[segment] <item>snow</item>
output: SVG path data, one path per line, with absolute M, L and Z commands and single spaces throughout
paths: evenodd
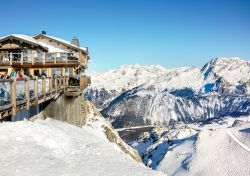
M 169 129 L 163 130 L 158 139 L 152 138 L 150 140 L 147 138 L 141 141 L 136 141 L 131 145 L 138 149 L 140 154 L 144 154 L 144 158 L 149 159 L 144 161 L 145 165 L 152 158 L 162 158 L 159 163 L 151 163 L 151 166 L 156 165 L 155 169 L 163 172 L 169 175 L 201 175 L 206 176 L 211 175 L 230 176 L 239 175 L 241 176 L 250 174 L 250 128 L 250 116 L 243 116 L 236 119 L 235 118 L 227 117 L 221 120 L 209 123 L 191 124 L 184 125 L 182 124 L 178 124 Z M 163 143 L 165 140 L 167 151 L 163 148 L 155 147 L 159 143 Z M 152 141 L 150 143 L 146 141 Z
M 129 65 L 127 66 L 122 66 L 117 69 L 113 69 L 103 73 L 93 73 L 89 76 L 91 76 L 91 86 L 85 90 L 85 97 L 89 100 L 95 103 L 96 106 L 100 109 L 107 107 L 110 102 L 119 95 L 124 92 L 140 85 L 148 81 L 166 73 L 167 71 L 166 69 L 160 66 L 156 65 L 145 66 L 135 65 Z
M 43 47 L 49 49 L 47 50 L 51 53 L 56 53 L 54 52 L 61 53 L 65 53 L 65 51 L 57 47 L 50 45 L 46 43 L 37 41 L 36 39 L 30 36 L 22 34 L 9 34 L 11 35 L 7 35 L 0 38 L 0 40 L 1 40 L 7 37 L 11 36 L 27 41 Z M 82 50 L 87 51 L 87 49 L 83 47 L 78 47 L 74 45 L 73 45 L 69 42 L 67 41 L 56 37 L 45 35 L 47 36 L 48 36 L 48 37 L 61 42 L 71 46 L 74 47 L 78 48 Z
M 155 85 L 154 88 L 157 91 L 161 91 L 165 89 L 171 90 L 175 89 L 179 89 L 187 87 L 191 88 L 198 91 L 202 86 L 203 82 L 203 76 L 200 71 L 200 69 L 195 67 L 189 67 L 191 68 L 182 67 L 184 68 L 175 69 L 171 70 L 167 73 L 156 79 L 157 80 L 152 79 L 143 86 L 143 88 L 147 88 L 151 86 L 151 85 Z
M 214 131 L 207 130 L 202 132 L 199 136 L 200 138 L 197 143 L 196 147 L 197 153 L 192 160 L 190 167 L 190 172 L 197 175 L 205 175 L 203 174 L 212 175 L 250 175 L 250 168 L 249 164 L 250 160 L 250 153 L 243 148 L 229 136 L 226 129 L 221 129 Z M 250 140 L 249 134 L 248 137 L 241 138 L 238 140 Z M 237 133 L 241 133 L 238 128 L 237 130 L 233 128 Z M 245 127 L 250 128 L 249 124 Z
M 79 47 L 70 43 L 70 42 L 63 39 L 48 35 L 46 35 L 42 34 L 42 35 L 47 37 L 53 39 L 62 43 L 64 43 L 75 48 L 78 48 L 82 50 L 86 51 L 86 48 L 82 47 Z
M 39 42 L 39 44 L 46 48 L 48 48 L 48 52 L 53 53 L 66 53 L 66 51 L 61 49 L 48 44 L 47 43 Z
M 39 45 L 43 47 L 45 47 L 40 43 L 42 42 L 39 42 L 32 37 L 27 35 L 21 34 L 9 34 L 11 35 L 4 36 L 0 38 L 0 40 L 4 39 L 5 38 L 13 36 L 14 37 L 27 41 L 33 43 L 37 45 Z
M 7 36 L 1 37 L 4 38 L 11 36 L 15 36 L 14 37 L 22 39 L 36 44 L 39 45 L 39 42 L 33 38 L 29 36 L 22 34 L 12 34 Z
M 37 41 L 37 40 L 30 36 L 22 34 L 13 34 L 5 36 L 4 36 L 0 38 L 0 40 L 10 36 L 13 36 L 20 39 L 30 42 L 43 47 L 48 49 L 48 52 L 52 52 L 52 53 L 54 52 L 65 53 L 65 51 L 61 49 L 45 43 Z
M 148 169 L 142 164 L 135 161 L 128 155 L 114 148 L 114 145 L 108 142 L 101 137 L 93 130 L 89 130 L 89 127 L 80 128 L 61 122 L 51 119 L 44 120 L 38 120 L 34 122 L 26 121 L 0 123 L 0 152 L 0 171 L 1 175 L 42 175 L 62 175 L 66 176 L 79 175 L 115 175 L 164 175 Z
M 160 66 L 156 65 L 145 66 L 135 65 L 129 65 L 125 66 L 121 66 L 121 67 L 117 69 L 113 69 L 103 73 L 93 73 L 90 75 L 92 79 L 92 85 L 91 83 L 92 88 L 98 88 L 102 87 L 106 89 L 107 90 L 115 90 L 119 92 L 121 92 L 124 88 L 124 90 L 128 90 L 144 83 L 153 78 L 155 78 L 163 74 L 167 71 L 166 69 Z
M 218 74 L 218 76 L 222 77 L 228 82 L 231 84 L 235 84 L 245 82 L 245 81 L 250 79 L 250 73 L 249 69 L 250 67 L 250 63 L 249 61 L 245 61 L 238 57 L 232 57 L 228 58 L 224 57 L 219 57 L 215 59 L 214 59 L 207 64 L 205 70 L 207 69 L 208 70 Z
M 166 90 L 164 89 L 172 90 L 186 88 L 190 88 L 198 92 L 202 90 L 204 86 L 210 83 L 214 83 L 220 76 L 225 81 L 230 84 L 235 85 L 241 84 L 250 81 L 250 62 L 238 58 L 232 57 L 234 58 L 217 58 L 212 60 L 208 63 L 201 69 L 196 67 L 184 68 L 177 69 L 171 70 L 169 72 L 154 80 L 153 79 L 145 84 L 142 88 L 147 88 L 150 86 L 155 85 L 155 89 L 159 91 Z
M 157 124 L 164 125 L 181 121 L 187 123 L 200 121 L 212 118 L 220 118 L 226 116 L 238 116 L 250 113 L 249 99 L 250 93 L 250 62 L 237 58 L 218 58 L 210 61 L 203 68 L 191 67 L 186 67 L 177 69 L 167 70 L 162 74 L 150 79 L 143 84 L 137 86 L 119 95 L 110 93 L 109 97 L 117 96 L 114 100 L 109 103 L 107 108 L 103 109 L 102 114 L 111 121 L 116 128 L 122 128 L 128 126 L 150 125 Z M 92 94 L 91 98 L 99 102 L 106 101 L 106 97 L 101 94 Z M 109 74 L 109 85 L 112 85 L 111 82 L 115 82 L 112 78 L 117 76 Z M 120 84 L 120 87 L 112 91 L 121 90 L 124 85 Z M 109 90 L 108 84 L 102 91 Z M 99 78 L 106 83 L 105 78 L 101 79 L 102 76 L 96 78 Z M 95 88 L 95 82 L 101 82 L 92 79 Z M 133 75 L 130 80 L 133 80 Z M 118 76 L 122 79 L 124 77 Z

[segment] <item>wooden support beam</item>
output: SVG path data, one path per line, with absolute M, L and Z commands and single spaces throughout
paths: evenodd
M 23 65 L 23 52 L 21 52 L 21 65 Z
M 42 61 L 44 66 L 45 64 L 46 53 L 44 51 L 43 53 L 43 59 L 42 57 L 43 60 Z
M 65 67 L 62 67 L 61 70 L 61 74 L 63 77 L 66 76 L 66 71 Z
M 28 79 L 30 78 L 26 79 L 25 84 L 25 93 L 26 105 L 26 109 L 29 109 L 30 103 L 30 79 Z
M 35 62 L 34 55 L 34 50 L 32 50 L 32 51 L 31 55 L 32 53 L 31 60 L 31 62 L 33 66 Z
M 44 99 L 45 102 L 46 100 L 46 77 L 42 77 L 42 92 Z
M 13 63 L 13 55 L 11 51 L 10 53 L 10 65 L 14 64 Z
M 66 85 L 68 88 L 69 84 L 69 76 L 67 76 L 66 79 Z
M 55 52 L 53 55 L 52 53 L 52 57 L 54 54 L 54 64 L 56 64 L 56 60 L 57 54 Z
M 50 76 L 49 81 L 49 86 L 50 98 L 52 98 L 52 78 Z
M 36 75 L 34 82 L 34 91 L 35 101 L 36 103 L 34 104 L 38 104 L 38 78 Z
M 68 53 L 66 53 L 66 65 L 68 62 Z
M 63 79 L 63 90 L 65 93 L 66 83 L 66 78 L 65 77 L 61 79 Z
M 58 91 L 58 81 L 56 77 L 54 77 L 55 91 L 56 95 Z
M 80 75 L 80 89 L 83 90 L 84 88 L 85 83 L 85 79 L 83 78 L 86 78 L 82 75 Z
M 62 88 L 62 78 L 60 76 L 59 81 L 60 91 Z
M 16 115 L 16 79 L 12 79 L 14 80 L 10 83 L 11 95 L 11 102 L 13 107 L 12 108 L 12 115 Z

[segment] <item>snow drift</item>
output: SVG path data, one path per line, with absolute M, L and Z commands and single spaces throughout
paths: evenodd
M 123 152 L 114 144 L 109 142 L 101 136 L 99 132 L 90 127 L 84 126 L 83 128 L 79 128 L 72 125 L 51 119 L 44 120 L 37 120 L 34 122 L 27 121 L 11 122 L 0 123 L 0 152 L 1 150 L 0 159 L 0 171 L 1 175 L 24 175 L 28 176 L 37 175 L 41 176 L 58 175 L 72 176 L 89 175 L 89 176 L 96 175 L 121 175 L 161 175 L 163 174 L 149 170 L 141 163 L 137 162 Z

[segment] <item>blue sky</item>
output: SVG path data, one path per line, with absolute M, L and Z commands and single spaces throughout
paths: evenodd
M 91 62 L 89 67 L 89 71 L 103 71 L 126 64 L 139 64 L 143 65 L 156 64 L 162 65 L 168 68 L 186 66 L 201 66 L 211 59 L 220 56 L 238 56 L 250 61 L 250 0 L 80 0 L 60 1 L 44 0 L 40 1 L 26 0 L 0 0 L 1 15 L 0 32 L 0 36 L 12 33 L 22 33 L 30 35 L 36 34 L 43 30 L 47 31 L 47 34 L 56 36 L 70 41 L 73 36 L 78 36 L 81 46 L 88 46 L 91 54 Z

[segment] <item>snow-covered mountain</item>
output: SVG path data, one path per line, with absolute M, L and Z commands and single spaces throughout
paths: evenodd
M 166 69 L 160 66 L 156 65 L 147 66 L 133 65 L 129 65 L 127 66 L 123 66 L 117 69 L 110 70 L 104 73 L 93 73 L 89 76 L 91 76 L 91 86 L 85 90 L 85 98 L 89 100 L 95 104 L 97 108 L 102 109 L 107 107 L 111 101 L 122 93 L 133 88 L 142 84 L 153 78 L 155 78 L 166 73 L 167 71 Z
M 152 168 L 163 172 L 169 175 L 204 175 L 202 176 L 211 175 L 229 176 L 238 175 L 250 175 L 250 116 L 246 117 L 232 118 L 227 117 L 219 120 L 215 120 L 208 123 L 192 124 L 183 125 L 179 124 L 175 125 L 171 128 L 156 128 L 149 132 L 145 132 L 141 139 L 132 143 L 131 145 L 138 150 L 145 164 Z
M 115 127 L 135 126 L 149 124 L 159 124 L 164 125 L 174 123 L 178 121 L 187 122 L 196 122 L 212 118 L 217 118 L 225 116 L 236 116 L 245 115 L 250 113 L 250 103 L 249 99 L 250 95 L 250 62 L 242 60 L 239 58 L 216 58 L 205 64 L 202 68 L 192 67 L 174 69 L 165 71 L 165 74 L 161 75 L 149 80 L 145 83 L 123 93 L 111 102 L 108 107 L 103 110 L 102 114 L 110 119 Z

